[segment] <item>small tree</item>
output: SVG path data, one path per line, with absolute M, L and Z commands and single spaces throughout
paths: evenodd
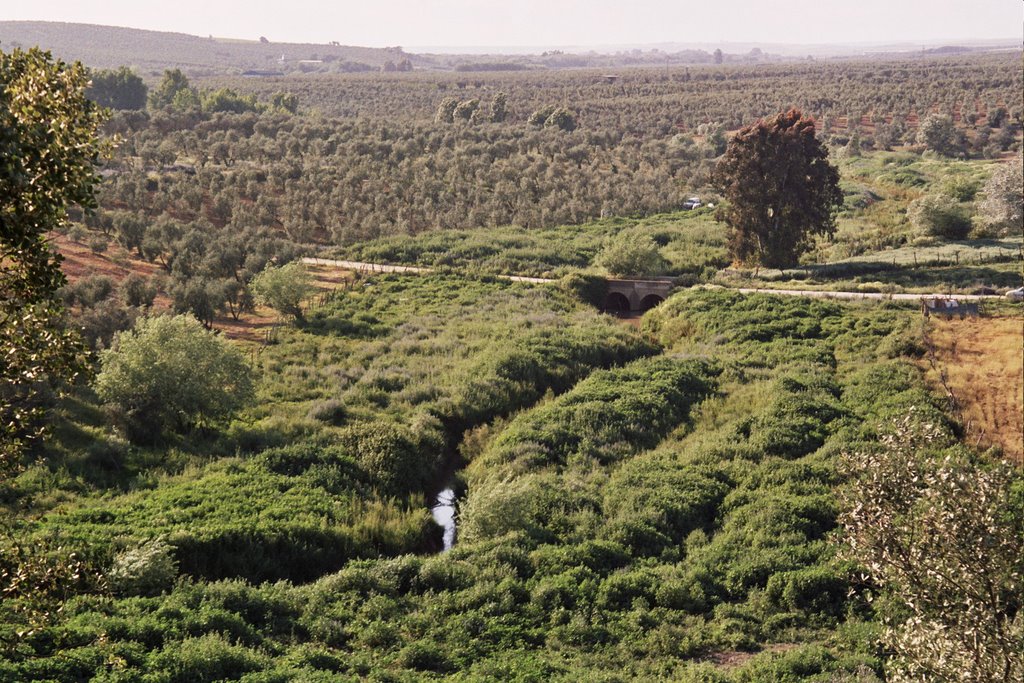
M 453 120 L 471 121 L 480 106 L 480 100 L 475 98 L 458 103 L 453 112 Z
M 921 122 L 917 134 L 917 142 L 938 153 L 947 156 L 958 156 L 964 152 L 964 136 L 956 129 L 951 117 L 938 114 L 930 114 Z
M 491 122 L 498 123 L 504 122 L 507 117 L 508 113 L 507 97 L 506 93 L 498 91 L 492 99 L 490 107 L 490 118 Z
M 552 105 L 546 105 L 531 113 L 527 120 L 529 125 L 540 127 L 544 126 L 546 122 L 555 110 L 557 108 Z
M 125 414 L 132 436 L 152 438 L 166 432 L 180 432 L 222 420 L 230 416 L 251 398 L 253 387 L 252 373 L 241 351 L 220 337 L 207 330 L 191 315 L 139 318 L 134 329 L 117 335 L 111 348 L 100 355 L 101 369 L 95 381 L 96 391 L 102 400 L 119 408 Z
M 925 196 L 912 202 L 909 207 L 907 214 L 910 221 L 913 225 L 925 234 L 950 239 L 964 239 L 971 229 L 971 222 L 964 205 L 949 196 L 942 194 L 935 194 Z
M 192 106 L 197 106 L 199 101 L 197 92 L 190 84 L 187 78 L 180 69 L 165 70 L 162 80 L 159 85 L 149 93 L 149 106 L 153 109 L 162 109 L 169 106 L 183 109 Z
M 439 123 L 452 123 L 454 119 L 454 114 L 456 109 L 460 104 L 458 99 L 453 97 L 445 97 L 439 104 L 435 114 L 435 121 Z
M 120 110 L 140 110 L 145 108 L 147 99 L 147 88 L 142 79 L 127 67 L 122 66 L 119 70 L 100 70 L 91 74 L 91 83 L 86 92 L 87 96 L 102 106 Z
M 272 107 L 276 110 L 278 110 L 293 114 L 297 113 L 299 104 L 299 99 L 297 95 L 291 93 L 277 92 L 272 96 Z
M 596 257 L 595 264 L 605 268 L 611 274 L 615 276 L 647 276 L 663 274 L 667 270 L 668 263 L 661 254 L 658 246 L 650 236 L 639 233 L 624 232 L 618 235 L 608 243 Z
M 729 246 L 731 256 L 739 262 L 772 267 L 788 267 L 796 264 L 800 255 L 810 248 L 813 236 L 833 234 L 835 213 L 843 201 L 838 170 L 828 162 L 828 152 L 816 138 L 814 120 L 793 109 L 769 119 L 763 119 L 740 130 L 730 141 L 713 174 L 713 182 L 728 200 L 717 215 L 730 227 Z
M 229 88 L 222 88 L 212 91 L 204 91 L 200 97 L 202 109 L 206 112 L 227 112 L 236 113 L 255 112 L 261 110 L 261 106 L 257 103 L 255 95 L 241 95 Z
M 577 128 L 578 124 L 575 114 L 565 107 L 560 107 L 553 110 L 544 123 L 544 127 L 553 127 L 569 133 Z
M 1010 235 L 1020 235 L 1024 230 L 1024 176 L 1024 162 L 1020 156 L 1013 162 L 1001 165 L 995 170 L 983 188 L 984 197 L 977 205 L 980 220 L 988 230 L 997 234 Z
M 293 316 L 298 322 L 303 320 L 302 302 L 309 296 L 312 286 L 308 273 L 300 262 L 293 262 L 277 267 L 269 265 L 251 280 L 250 287 L 257 302 L 275 309 L 281 314 Z

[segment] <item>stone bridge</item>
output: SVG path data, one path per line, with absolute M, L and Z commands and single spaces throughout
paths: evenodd
M 604 305 L 604 310 L 611 313 L 622 314 L 647 311 L 661 303 L 666 299 L 673 286 L 672 278 L 667 279 L 639 280 L 611 279 L 607 281 L 608 287 Z

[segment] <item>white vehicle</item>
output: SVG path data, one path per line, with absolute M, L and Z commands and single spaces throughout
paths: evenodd
M 685 210 L 690 210 L 698 208 L 703 205 L 700 199 L 696 197 L 692 197 L 683 202 L 682 207 Z
M 1005 293 L 1005 297 L 1013 301 L 1020 301 L 1024 300 L 1024 287 L 1019 287 L 1019 288 L 1008 291 Z

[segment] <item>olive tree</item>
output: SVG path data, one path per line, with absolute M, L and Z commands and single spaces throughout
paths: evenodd
M 102 400 L 117 407 L 127 419 L 129 429 L 134 436 L 142 437 L 148 429 L 151 437 L 170 432 L 180 432 L 211 424 L 229 417 L 251 399 L 253 388 L 253 374 L 242 352 L 226 340 L 204 328 L 202 324 L 190 315 L 139 318 L 133 329 L 117 334 L 111 348 L 100 354 L 100 370 L 95 381 L 96 392 Z
M 298 321 L 302 321 L 303 317 L 302 303 L 309 295 L 312 289 L 310 277 L 301 263 L 295 261 L 281 266 L 269 265 L 252 279 L 250 287 L 257 302 L 269 306 L 284 315 L 291 315 Z
M 72 377 L 80 370 L 81 347 L 75 336 L 61 325 L 62 306 L 57 292 L 66 283 L 59 264 L 60 258 L 47 242 L 47 233 L 65 222 L 67 209 L 76 204 L 88 209 L 95 207 L 94 188 L 98 180 L 94 168 L 103 149 L 96 135 L 102 120 L 99 107 L 85 96 L 89 76 L 80 64 L 69 65 L 38 49 L 0 53 L 0 257 L 0 470 L 16 467 L 25 444 L 39 435 L 40 399 L 43 385 Z
M 917 142 L 936 152 L 945 156 L 957 156 L 962 154 L 964 150 L 964 137 L 956 128 L 952 118 L 946 115 L 930 114 L 920 124 L 917 134 Z
M 1020 235 L 1024 230 L 1024 175 L 1024 163 L 1019 155 L 1012 163 L 1000 165 L 993 173 L 983 188 L 984 196 L 977 205 L 979 219 L 988 231 L 1002 235 Z
M 663 274 L 667 269 L 668 265 L 657 244 L 650 236 L 635 232 L 623 232 L 611 240 L 598 254 L 594 264 L 605 268 L 612 276 L 650 276 Z
M 742 263 L 772 267 L 789 267 L 797 264 L 800 255 L 809 249 L 814 235 L 832 235 L 835 227 L 835 214 L 843 200 L 838 171 L 828 160 L 828 151 L 815 136 L 815 121 L 798 110 L 792 109 L 742 128 L 729 142 L 725 153 L 715 168 L 712 181 L 728 200 L 717 215 L 729 226 L 729 250 L 733 258 Z

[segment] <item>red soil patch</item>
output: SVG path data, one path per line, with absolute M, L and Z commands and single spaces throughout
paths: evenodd
M 118 282 L 126 278 L 133 272 L 150 277 L 160 272 L 159 266 L 137 258 L 112 241 L 106 250 L 100 253 L 93 252 L 88 246 L 65 235 L 51 233 L 50 238 L 53 245 L 63 257 L 62 269 L 69 281 L 74 282 L 92 275 L 105 275 Z
M 65 235 L 54 233 L 49 236 L 53 245 L 63 257 L 62 269 L 69 281 L 73 283 L 90 276 L 104 275 L 119 283 L 134 273 L 151 278 L 164 272 L 159 265 L 141 259 L 112 241 L 104 252 L 96 253 L 86 245 Z M 273 328 L 280 323 L 278 314 L 268 307 L 258 307 L 255 312 L 241 315 L 237 321 L 229 315 L 221 316 L 214 320 L 213 327 L 229 338 L 250 343 L 263 343 Z M 324 292 L 345 287 L 351 279 L 351 273 L 323 267 L 309 267 L 317 292 L 311 304 L 321 301 Z M 154 302 L 154 309 L 161 311 L 169 310 L 172 302 L 165 292 L 159 292 Z

